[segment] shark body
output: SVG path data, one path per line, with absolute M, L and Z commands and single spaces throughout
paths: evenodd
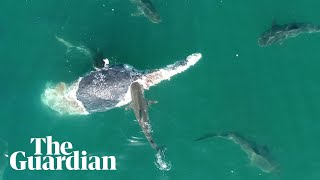
M 136 118 L 144 134 L 152 147 L 157 150 L 159 149 L 157 144 L 154 141 L 151 134 L 152 133 L 151 126 L 149 119 L 148 110 L 148 105 L 143 92 L 143 87 L 137 82 L 133 82 L 135 83 L 132 83 L 130 88 L 132 103 L 131 101 L 131 106 L 134 112 Z
M 315 25 L 304 23 L 291 23 L 282 25 L 275 24 L 269 29 L 263 33 L 261 35 L 258 40 L 258 44 L 262 47 L 270 46 L 271 45 L 277 43 L 282 43 L 284 40 L 295 37 L 301 34 L 309 33 L 313 33 L 320 32 L 320 27 Z
M 222 134 L 216 133 L 211 133 L 196 139 L 196 141 L 200 141 L 208 138 L 215 137 L 223 138 L 231 140 L 236 144 L 238 144 L 242 150 L 246 153 L 252 165 L 256 166 L 264 172 L 269 173 L 273 172 L 277 172 L 279 171 L 279 167 L 278 166 L 273 160 L 270 156 L 269 150 L 268 150 L 266 146 L 261 146 L 252 141 L 249 140 L 242 136 L 237 133 L 232 132 L 229 132 L 225 133 L 220 133 Z
M 132 14 L 132 16 L 138 16 L 143 15 L 149 19 L 152 23 L 160 23 L 162 21 L 160 16 L 156 9 L 151 1 L 152 0 L 129 0 L 136 5 L 138 10 L 137 12 Z

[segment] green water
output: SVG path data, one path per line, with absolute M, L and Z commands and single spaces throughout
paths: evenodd
M 0 0 L 0 95 L 0 138 L 8 142 L 9 154 L 21 150 L 31 154 L 35 151 L 29 143 L 31 137 L 53 136 L 54 140 L 72 142 L 76 150 L 85 150 L 92 154 L 103 155 L 114 155 L 117 159 L 117 171 L 16 171 L 8 166 L 2 180 L 43 180 L 77 180 L 130 179 L 218 179 L 223 180 L 292 179 L 303 179 L 314 180 L 320 178 L 319 127 L 320 92 L 319 63 L 319 34 L 307 34 L 285 41 L 282 45 L 278 45 L 262 48 L 257 45 L 257 40 L 260 34 L 271 26 L 273 20 L 279 23 L 302 22 L 320 23 L 319 1 L 315 0 L 300 1 L 296 0 L 245 1 L 217 0 L 153 0 L 162 18 L 162 24 L 153 24 L 143 17 L 131 17 L 130 13 L 135 12 L 135 6 L 127 0 Z M 203 57 L 196 65 L 183 73 L 146 91 L 146 98 L 159 101 L 150 108 L 150 119 L 152 123 L 155 141 L 167 147 L 166 158 L 172 165 L 171 171 L 161 172 L 154 163 L 156 159 L 155 152 L 146 141 L 132 112 L 119 108 L 102 113 L 98 113 L 85 116 L 62 116 L 51 110 L 42 103 L 40 97 L 48 83 L 71 82 L 91 69 L 90 59 L 72 54 L 66 54 L 66 48 L 55 39 L 55 34 L 75 44 L 101 49 L 112 63 L 127 63 L 139 69 L 150 69 L 163 67 L 196 52 L 202 53 Z M 235 144 L 230 141 L 214 139 L 196 143 L 192 140 L 208 132 L 223 132 L 236 131 L 260 144 L 268 145 L 272 155 L 280 166 L 280 172 L 267 174 L 252 166 L 244 152 Z M 133 145 L 128 142 L 134 137 L 141 138 L 142 145 Z

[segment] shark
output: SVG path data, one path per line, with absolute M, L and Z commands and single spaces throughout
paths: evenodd
M 71 43 L 67 41 L 61 37 L 60 37 L 56 35 L 55 36 L 56 40 L 61 43 L 67 48 L 67 52 L 65 53 L 69 53 L 74 50 L 75 50 L 82 53 L 86 56 L 91 57 L 92 55 L 91 51 L 87 48 L 85 46 L 81 45 L 78 46 Z
M 158 151 L 160 149 L 156 143 L 154 141 L 151 134 L 152 131 L 151 126 L 149 119 L 148 110 L 148 103 L 145 98 L 142 85 L 137 82 L 135 82 L 131 84 L 130 89 L 132 102 L 131 103 L 131 107 L 133 110 L 136 118 L 144 134 L 152 147 L 153 148 Z
M 279 165 L 274 162 L 273 158 L 271 158 L 268 148 L 264 146 L 259 145 L 254 142 L 249 140 L 237 133 L 233 132 L 226 132 L 224 133 L 210 133 L 203 136 L 195 140 L 196 141 L 200 141 L 209 138 L 213 137 L 217 137 L 232 140 L 234 143 L 239 145 L 242 150 L 246 153 L 252 165 L 257 167 L 264 172 L 268 173 L 275 172 L 279 172 Z
M 137 6 L 138 11 L 136 13 L 130 14 L 133 16 L 139 16 L 143 15 L 149 19 L 152 23 L 160 23 L 162 21 L 160 16 L 156 9 L 151 1 L 152 0 L 130 0 L 131 2 Z
M 320 27 L 312 24 L 304 23 L 290 23 L 281 25 L 274 23 L 273 23 L 272 27 L 264 32 L 265 33 L 262 33 L 258 40 L 258 44 L 262 47 L 264 47 L 269 46 L 276 43 L 282 43 L 284 40 L 295 37 L 301 34 L 311 33 L 315 33 L 320 32 Z

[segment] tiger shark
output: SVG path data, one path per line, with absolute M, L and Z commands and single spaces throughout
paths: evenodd
M 258 40 L 258 44 L 262 47 L 270 46 L 271 45 L 277 43 L 282 43 L 284 40 L 295 37 L 301 34 L 311 33 L 315 33 L 320 32 L 320 27 L 312 24 L 304 23 L 292 23 L 281 25 L 274 23 L 271 28 L 266 31 L 262 33 Z
M 154 141 L 151 134 L 152 130 L 151 129 L 151 125 L 149 120 L 148 109 L 148 103 L 144 97 L 143 88 L 138 82 L 135 82 L 131 84 L 130 89 L 132 102 L 131 103 L 131 107 L 133 110 L 136 118 L 143 132 L 150 144 L 154 149 L 158 151 L 160 149 L 156 143 Z
M 210 133 L 203 136 L 195 140 L 195 141 L 199 141 L 212 137 L 216 137 L 228 139 L 239 145 L 241 148 L 247 155 L 251 163 L 251 165 L 253 165 L 257 167 L 264 172 L 268 173 L 275 172 L 279 172 L 279 167 L 270 156 L 269 150 L 268 150 L 266 146 L 261 146 L 256 144 L 256 143 L 249 140 L 242 136 L 237 133 L 231 132 L 227 132 L 225 133 L 220 133 L 222 134 L 216 133 Z
M 137 6 L 138 11 L 136 13 L 130 14 L 133 16 L 139 16 L 143 15 L 149 19 L 152 23 L 159 23 L 161 22 L 161 18 L 159 14 L 155 8 L 151 0 L 130 0 L 131 2 Z

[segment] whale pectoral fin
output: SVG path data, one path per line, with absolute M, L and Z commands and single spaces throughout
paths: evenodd
M 139 10 L 135 11 L 137 12 L 131 13 L 131 16 L 138 17 L 143 15 L 143 12 Z

